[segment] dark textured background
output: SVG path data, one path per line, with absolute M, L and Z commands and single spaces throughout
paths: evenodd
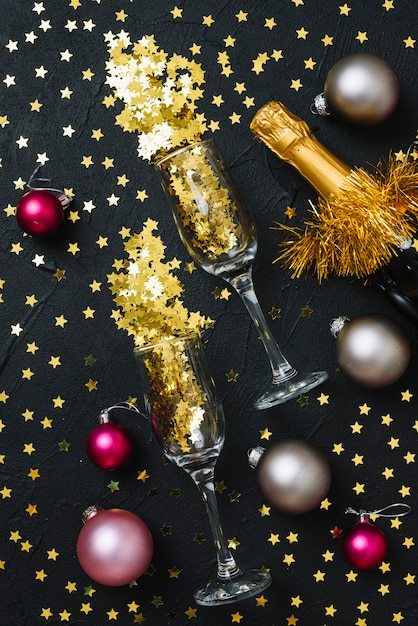
M 292 280 L 274 261 L 279 234 L 270 228 L 290 204 L 302 218 L 313 192 L 290 167 L 283 165 L 250 135 L 249 124 L 256 110 L 270 99 L 279 99 L 316 129 L 318 139 L 350 165 L 373 163 L 393 149 L 406 151 L 418 132 L 417 21 L 415 2 L 403 0 L 381 2 L 293 0 L 254 2 L 188 1 L 178 6 L 163 0 L 46 0 L 42 2 L 3 0 L 0 33 L 0 282 L 0 461 L 0 625 L 65 624 L 99 626 L 106 624 L 242 624 L 246 626 L 384 626 L 394 623 L 416 625 L 416 503 L 417 397 L 416 330 L 376 287 L 353 280 L 331 279 L 319 286 L 315 278 Z M 117 329 L 110 315 L 114 307 L 106 277 L 122 254 L 121 226 L 137 233 L 148 216 L 157 220 L 170 257 L 189 260 L 179 240 L 155 171 L 136 157 L 136 139 L 114 125 L 115 109 L 104 107 L 106 49 L 103 33 L 129 31 L 132 41 L 153 33 L 160 48 L 188 56 L 194 43 L 202 48 L 193 58 L 205 69 L 204 97 L 198 108 L 210 120 L 220 121 L 214 138 L 255 220 L 260 242 L 254 280 L 264 312 L 280 307 L 281 319 L 266 315 L 288 358 L 298 367 L 329 370 L 330 379 L 303 402 L 294 401 L 261 413 L 251 407 L 269 370 L 254 329 L 237 296 L 217 300 L 211 292 L 225 285 L 202 271 L 182 272 L 188 306 L 217 320 L 208 336 L 207 355 L 227 417 L 227 440 L 217 468 L 219 505 L 226 537 L 240 542 L 234 553 L 241 566 L 269 567 L 274 581 L 263 597 L 220 608 L 199 608 L 193 602 L 193 589 L 214 567 L 214 552 L 207 520 L 195 486 L 184 472 L 165 463 L 145 421 L 123 410 L 113 416 L 129 430 L 135 443 L 135 457 L 125 469 L 109 474 L 94 467 L 86 457 L 85 442 L 102 409 L 133 396 L 141 407 L 141 392 L 130 339 Z M 106 588 L 91 581 L 81 569 L 74 553 L 83 510 L 92 503 L 131 510 L 147 521 L 156 542 L 152 571 L 131 588 Z M 307 439 L 326 453 L 334 473 L 328 506 L 302 516 L 259 513 L 263 503 L 254 472 L 247 465 L 247 449 L 260 444 L 266 446 L 283 437 Z M 359 129 L 311 115 L 310 106 L 335 61 L 354 52 L 372 52 L 390 60 L 401 82 L 401 103 L 393 116 L 377 128 Z M 400 322 L 412 341 L 413 357 L 408 373 L 392 387 L 377 391 L 362 390 L 335 368 L 335 341 L 329 331 L 329 321 L 340 314 L 353 318 L 365 312 L 384 312 Z M 349 528 L 356 520 L 343 514 L 347 506 L 372 510 L 401 500 L 413 508 L 397 528 L 387 519 L 378 520 L 390 543 L 384 568 L 359 573 L 352 582 L 332 530 Z M 70 189 L 75 195 L 60 233 L 46 241 L 23 236 L 12 213 L 34 168 L 45 160 L 41 174 L 52 178 L 54 187 Z M 227 51 L 233 73 L 223 74 L 218 54 Z M 260 73 L 255 72 L 254 60 L 264 52 L 269 56 Z M 314 70 L 305 69 L 304 59 L 314 59 Z M 230 369 L 238 374 L 237 382 L 227 382 Z M 284 52 L 277 63 L 271 56 L 274 49 Z M 98 142 L 91 135 L 96 128 L 104 134 Z M 130 180 L 124 188 L 117 179 L 124 174 Z M 223 95 L 220 107 L 212 103 L 215 95 Z M 55 277 L 57 268 L 66 272 L 62 281 Z M 33 293 L 37 301 L 33 307 L 25 302 Z M 245 96 L 253 98 L 254 107 L 244 105 Z M 146 190 L 145 200 L 137 200 L 137 191 Z M 235 84 L 244 82 L 246 91 L 240 94 Z M 59 357 L 60 365 L 53 368 L 50 357 Z M 260 437 L 266 428 L 271 432 L 269 441 Z M 393 420 L 387 426 L 381 419 L 388 413 Z M 354 463 L 355 454 L 364 455 L 362 464 Z M 324 45 L 324 35 L 332 37 L 332 45 Z M 356 435 L 350 424 L 363 425 Z M 315 573 L 324 572 L 323 580 L 316 582 Z M 227 36 L 234 38 L 234 45 L 226 47 Z M 323 391 L 329 403 L 317 401 Z M 18 336 L 12 330 L 17 323 L 22 329 Z M 149 478 L 137 479 L 144 469 Z M 67 86 L 72 97 L 62 97 Z M 34 341 L 39 350 L 27 350 Z M 362 44 L 357 34 L 367 33 Z M 303 87 L 292 88 L 298 78 Z M 112 206 L 112 193 L 120 199 Z M 179 577 L 169 575 L 177 567 Z

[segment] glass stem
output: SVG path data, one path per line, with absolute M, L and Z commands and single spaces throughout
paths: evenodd
M 240 574 L 240 570 L 235 561 L 227 545 L 221 525 L 215 492 L 214 481 L 214 467 L 207 467 L 190 473 L 197 486 L 201 494 L 206 507 L 215 544 L 216 550 L 218 570 L 217 575 L 220 580 L 228 580 L 235 577 Z
M 241 297 L 257 329 L 260 338 L 263 344 L 270 361 L 273 377 L 273 382 L 278 383 L 283 382 L 294 376 L 298 373 L 289 363 L 282 353 L 271 332 L 261 308 L 254 288 L 251 268 L 237 275 L 224 278 L 237 292 Z

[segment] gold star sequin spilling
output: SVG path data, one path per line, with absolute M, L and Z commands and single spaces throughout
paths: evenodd
M 115 97 L 124 103 L 124 110 L 116 116 L 116 122 L 125 132 L 138 132 L 138 156 L 149 161 L 162 156 L 172 149 L 198 141 L 206 129 L 204 115 L 195 115 L 196 101 L 204 95 L 200 87 L 204 81 L 204 73 L 199 63 L 175 53 L 170 57 L 157 46 L 153 35 L 143 37 L 132 45 L 127 35 L 121 38 L 112 35 L 108 35 L 109 59 L 106 63 L 107 77 L 106 82 L 112 89 Z
M 180 218 L 184 237 L 190 243 L 190 247 L 201 252 L 203 256 L 216 262 L 221 262 L 234 248 L 238 249 L 244 237 L 241 225 L 235 218 L 237 211 L 237 206 L 231 192 L 223 182 L 213 164 L 215 158 L 207 141 L 166 156 L 159 165 L 166 178 L 169 193 L 174 198 L 178 214 Z
M 191 331 L 202 330 L 213 321 L 197 312 L 189 312 L 182 301 L 183 285 L 174 273 L 180 266 L 178 259 L 165 260 L 165 246 L 160 236 L 154 234 L 159 224 L 149 218 L 145 223 L 141 232 L 132 236 L 125 242 L 124 247 L 128 257 L 123 263 L 123 270 L 107 275 L 115 301 L 119 308 L 113 314 L 117 327 L 126 331 L 133 337 L 136 346 L 143 346 L 175 336 L 183 335 Z
M 208 429 L 210 429 L 210 420 L 217 421 L 218 415 L 212 400 L 207 395 L 200 382 L 195 366 L 198 347 L 194 338 L 186 337 L 160 343 L 135 351 L 140 366 L 143 370 L 148 399 L 156 430 L 164 443 L 165 453 L 168 458 L 175 457 L 180 454 L 198 452 L 203 444 L 207 445 Z

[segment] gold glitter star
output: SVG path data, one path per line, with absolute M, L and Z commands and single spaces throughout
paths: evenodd
M 391 414 L 381 415 L 381 423 L 386 426 L 389 426 L 393 419 L 390 415 Z
M 273 546 L 280 542 L 279 534 L 270 533 L 268 540 Z
M 290 219 L 292 219 L 296 214 L 296 209 L 293 207 L 288 206 L 285 212 L 283 213 Z
M 272 307 L 268 314 L 270 315 L 273 320 L 275 319 L 279 319 L 281 316 L 281 309 L 276 307 Z
M 340 6 L 339 5 L 340 15 L 348 16 L 351 9 L 347 4 L 345 4 Z
M 146 479 L 150 478 L 146 470 L 141 470 L 143 471 L 139 471 L 137 476 L 137 480 L 139 480 L 145 483 Z
M 390 564 L 384 561 L 382 561 L 381 566 L 380 564 L 379 568 L 383 574 L 384 574 L 391 571 L 391 569 Z
M 269 440 L 272 434 L 272 432 L 266 427 L 265 429 L 260 431 L 260 439 L 264 439 Z
M 408 549 L 414 546 L 415 544 L 414 539 L 411 537 L 405 537 L 404 542 L 401 544 L 403 545 Z
M 317 399 L 320 405 L 329 404 L 329 395 L 326 395 L 322 392 L 320 396 Z
M 307 406 L 309 403 L 309 397 L 303 394 L 301 394 L 296 401 L 299 405 L 300 407 Z
M 404 44 L 405 44 L 405 48 L 414 48 L 415 46 L 416 40 L 414 39 L 410 36 L 408 36 L 408 38 L 403 40 Z
M 235 15 L 236 19 L 237 17 L 238 22 L 247 21 L 247 19 L 248 13 L 246 13 L 241 9 L 238 14 Z
M 290 88 L 295 90 L 297 92 L 304 86 L 299 78 L 297 79 L 292 79 L 291 82 Z
M 401 393 L 401 401 L 403 401 L 410 402 L 413 396 L 413 394 L 407 389 L 406 391 L 402 392 Z
M 356 37 L 356 41 L 357 39 L 361 44 L 368 40 L 367 33 L 368 32 L 364 32 L 358 31 L 358 33 Z
M 210 27 L 215 21 L 212 17 L 212 15 L 206 15 L 208 16 L 203 16 L 202 24 L 207 26 Z
M 323 42 L 324 46 L 325 47 L 333 45 L 333 40 L 334 38 L 326 34 L 321 40 Z
M 245 617 L 238 612 L 231 614 L 231 623 L 241 623 L 239 622 Z
M 265 20 L 264 27 L 270 29 L 268 30 L 272 30 L 277 24 L 274 18 L 266 18 Z
M 87 597 L 92 597 L 92 595 L 97 591 L 90 585 L 84 588 L 84 595 L 89 596 Z
M 36 580 L 40 580 L 43 582 L 47 576 L 47 575 L 43 569 L 41 570 L 35 570 L 35 578 Z
M 389 593 L 390 593 L 389 587 L 388 583 L 387 585 L 381 584 L 377 591 L 383 596 Z
M 90 377 L 88 381 L 85 385 L 90 393 L 92 391 L 94 390 L 97 390 L 98 381 L 94 381 Z
M 47 551 L 48 559 L 48 560 L 52 560 L 56 561 L 56 560 L 59 555 L 59 553 L 54 549 L 56 548 L 52 548 L 52 549 Z
M 261 505 L 263 506 L 259 509 L 258 510 L 260 513 L 261 517 L 269 516 L 270 514 L 271 507 L 265 506 L 267 505 Z
M 228 382 L 237 382 L 237 381 L 239 374 L 232 369 L 228 371 L 226 374 L 226 375 Z
M 295 562 L 295 560 L 293 554 L 285 554 L 283 558 L 282 562 L 286 564 L 288 567 Z
M 313 70 L 316 64 L 316 63 L 311 57 L 308 59 L 304 60 L 305 69 L 312 70 Z
M 332 605 L 325 607 L 325 615 L 328 616 L 334 617 L 334 616 L 337 611 L 337 609 Z

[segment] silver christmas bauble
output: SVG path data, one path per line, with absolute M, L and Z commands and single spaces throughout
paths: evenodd
M 252 467 L 257 469 L 257 478 L 260 490 L 269 503 L 280 511 L 292 514 L 301 514 L 312 510 L 317 507 L 326 496 L 329 490 L 331 482 L 331 470 L 326 456 L 314 446 L 306 442 L 298 440 L 284 440 L 274 444 L 266 450 L 260 446 L 250 451 L 249 462 Z
M 352 321 L 342 317 L 333 321 L 331 327 L 336 338 L 336 356 L 338 365 L 346 374 L 362 387 L 369 388 L 381 388 L 393 384 L 403 375 L 409 365 L 411 354 L 411 345 L 403 329 L 393 320 L 386 316 L 378 314 L 361 315 Z M 341 327 L 336 330 L 339 322 Z
M 324 96 L 328 112 L 332 115 L 350 123 L 366 126 L 376 125 L 382 122 L 393 113 L 398 103 L 400 90 L 399 81 L 394 71 L 386 61 L 379 57 L 371 54 L 353 54 L 342 59 L 333 66 L 327 75 L 324 85 Z

